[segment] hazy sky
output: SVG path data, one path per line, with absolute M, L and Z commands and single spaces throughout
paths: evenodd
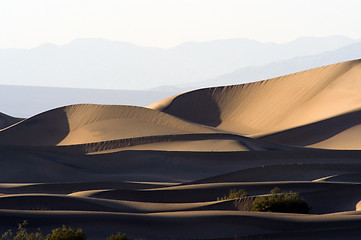
M 0 48 L 31 48 L 47 42 L 59 44 L 65 44 L 76 38 L 102 38 L 113 40 L 130 42 L 144 46 L 171 47 L 186 41 L 204 41 L 229 38 L 247 38 L 265 42 L 269 41 L 278 42 L 290 41 L 302 36 L 311 36 L 320 37 L 334 35 L 342 35 L 361 39 L 361 0 L 208 0 L 0 0 Z

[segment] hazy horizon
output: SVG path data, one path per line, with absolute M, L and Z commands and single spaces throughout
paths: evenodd
M 246 40 L 253 41 L 264 44 L 276 44 L 278 45 L 291 43 L 297 41 L 304 39 L 311 38 L 318 39 L 322 39 L 334 37 L 347 38 L 356 41 L 361 41 L 361 37 L 359 38 L 355 38 L 343 35 L 334 34 L 336 35 L 331 35 L 319 37 L 311 36 L 303 36 L 293 39 L 282 42 L 270 41 L 263 41 L 244 37 L 232 38 L 227 38 L 211 39 L 202 41 L 188 40 L 177 44 L 173 46 L 166 47 L 152 46 L 143 45 L 132 42 L 125 41 L 119 40 L 113 40 L 105 38 L 99 37 L 83 37 L 75 38 L 64 43 L 45 42 L 28 48 L 24 47 L 18 47 L 0 48 L 0 50 L 8 50 L 13 49 L 30 50 L 35 49 L 40 47 L 48 45 L 52 45 L 60 47 L 65 46 L 77 41 L 82 40 L 96 40 L 113 42 L 133 45 L 138 47 L 147 48 L 156 48 L 166 50 L 176 48 L 186 44 L 191 44 L 193 43 L 198 44 L 209 43 L 217 41 L 238 40 Z
M 355 39 L 361 39 L 361 16 L 357 13 L 361 6 L 361 1 L 349 0 L 346 5 L 343 1 L 310 0 L 296 1 L 277 0 L 273 1 L 259 0 L 254 1 L 247 0 L 243 1 L 231 0 L 226 1 L 208 0 L 199 0 L 195 1 L 185 0 L 174 2 L 163 0 L 145 1 L 147 0 L 125 1 L 108 0 L 104 1 L 69 1 L 18 0 L 0 2 L 0 27 L 2 31 L 0 41 L 0 49 L 17 48 L 30 49 L 48 43 L 63 45 L 79 38 L 100 38 L 115 41 L 129 42 L 139 46 L 150 47 L 171 48 L 186 42 L 204 42 L 222 39 L 232 39 L 245 38 L 265 43 L 269 42 L 284 43 L 292 41 L 301 37 L 324 37 L 338 35 L 346 36 Z
M 170 49 L 143 47 L 129 43 L 96 38 L 81 38 L 64 45 L 45 44 L 29 50 L 25 49 L 0 49 L 0 84 L 30 86 L 66 87 L 75 88 L 135 90 L 146 90 L 166 86 L 180 87 L 184 84 L 189 84 L 202 81 L 224 75 L 245 67 L 260 66 L 283 60 L 310 55 L 314 56 L 328 51 L 332 51 L 360 41 L 343 36 L 334 36 L 325 38 L 305 37 L 283 44 L 269 43 L 264 43 L 244 38 L 219 40 L 203 42 L 187 42 Z M 344 61 L 354 59 L 346 58 L 340 59 Z M 251 78 L 254 80 L 263 80 Z
M 318 55 L 328 51 L 333 51 L 361 40 L 361 16 L 358 12 L 361 6 L 361 1 L 351 0 L 346 2 L 325 0 L 297 0 L 293 1 L 281 0 L 270 1 L 264 0 L 181 0 L 177 1 L 157 0 L 135 0 L 131 1 L 121 0 L 78 0 L 74 1 L 36 0 L 29 1 L 25 0 L 0 1 L 0 85 L 87 89 L 106 89 L 175 92 L 209 86 L 249 82 L 305 69 L 305 66 L 315 67 L 325 64 L 354 59 L 358 52 L 358 48 L 337 53 L 337 59 Z M 34 102 L 29 93 L 19 94 L 19 90 L 6 91 L 3 86 L 3 96 L 22 98 L 18 105 Z M 297 57 L 301 57 L 298 61 L 282 62 Z M 305 57 L 316 56 L 315 60 Z

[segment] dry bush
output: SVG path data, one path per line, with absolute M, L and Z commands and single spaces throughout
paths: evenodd
M 259 196 L 254 199 L 252 206 L 252 211 L 269 212 L 274 212 L 295 213 L 308 213 L 310 209 L 308 205 L 304 199 L 299 197 L 299 193 L 287 192 L 280 192 L 280 189 L 277 187 L 271 190 L 270 195 L 266 196 Z

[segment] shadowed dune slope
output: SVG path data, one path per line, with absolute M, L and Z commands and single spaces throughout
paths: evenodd
M 324 191 L 331 191 L 334 189 L 345 188 L 351 186 L 355 186 L 358 184 L 352 183 L 317 182 L 307 181 L 276 181 L 274 182 L 256 182 L 250 183 L 246 182 L 212 183 L 202 184 L 180 185 L 147 190 L 129 190 L 107 189 L 102 189 L 95 191 L 86 191 L 74 193 L 74 196 L 95 198 L 108 199 L 131 201 L 154 202 L 159 203 L 180 203 L 203 202 L 215 201 L 218 198 L 227 195 L 231 189 L 245 189 L 249 195 L 259 195 L 268 194 L 273 188 L 278 187 L 284 191 L 292 191 L 302 193 Z
M 68 182 L 46 183 L 4 183 L 0 184 L 0 192 L 7 195 L 10 194 L 38 193 L 63 194 L 70 194 L 75 192 L 82 191 L 102 189 L 117 189 L 130 190 L 147 189 L 163 187 L 170 186 L 177 183 L 170 183 L 136 182 L 120 182 L 108 182 L 104 181 L 102 182 Z
M 349 113 L 343 114 L 338 116 L 314 123 L 288 130 L 261 137 L 261 139 L 272 142 L 296 146 L 303 146 L 320 148 L 344 150 L 361 150 L 361 140 L 360 136 L 361 132 L 361 110 L 357 110 Z
M 263 166 L 300 163 L 307 164 L 360 164 L 361 155 L 360 151 L 327 151 L 302 149 L 297 151 L 250 151 L 228 152 L 189 152 L 181 151 L 177 152 L 165 151 L 119 151 L 114 153 L 86 155 L 67 151 L 58 151 L 59 146 L 54 148 L 32 147 L 0 147 L 0 158 L 1 162 L 0 175 L 0 182 L 5 183 L 83 182 L 106 181 L 139 181 L 188 182 L 250 168 L 255 168 Z M 303 172 L 296 172 L 295 177 L 291 174 L 276 178 L 278 172 L 272 173 L 269 178 L 263 177 L 258 178 L 248 176 L 248 181 L 291 180 L 300 180 L 304 179 L 312 180 L 336 174 L 353 173 L 353 171 L 322 171 L 318 173 L 316 168 L 312 173 L 312 178 L 299 177 Z M 261 174 L 265 171 L 261 169 L 254 174 Z M 266 170 L 265 174 L 270 174 Z
M 68 195 L 43 193 L 23 194 L 12 194 L 0 196 L 1 209 L 44 210 L 69 210 L 92 211 L 123 212 L 131 212 L 135 213 L 144 212 L 160 212 L 200 210 L 237 210 L 231 200 L 217 200 L 217 198 L 222 196 L 228 192 L 231 188 L 244 188 L 251 194 L 266 194 L 277 185 L 286 191 L 295 190 L 301 192 L 302 195 L 312 207 L 312 213 L 329 213 L 347 211 L 354 211 L 361 198 L 361 185 L 357 184 L 298 182 L 288 182 L 274 182 L 266 183 L 260 182 L 252 184 L 240 184 L 234 183 L 222 184 L 216 183 L 212 184 L 194 185 L 187 186 L 187 188 L 177 187 L 164 188 L 149 190 L 111 190 L 105 189 L 75 192 Z
M 256 182 L 261 181 L 265 182 L 272 181 L 287 181 L 291 180 L 298 181 L 312 181 L 324 178 L 324 181 L 337 181 L 356 182 L 357 176 L 361 175 L 361 165 L 357 164 L 338 163 L 338 164 L 299 164 L 288 164 L 263 166 L 245 169 L 208 178 L 194 181 L 192 184 L 224 182 Z M 341 176 L 347 175 L 345 178 Z
M 191 210 L 193 211 L 199 209 L 199 208 L 211 210 L 235 210 L 233 204 L 226 201 L 224 202 L 214 201 L 206 202 L 184 203 L 153 203 L 147 202 L 125 201 L 82 197 L 81 194 L 74 193 L 69 195 L 49 194 L 21 194 L 0 196 L 1 209 L 37 210 L 65 210 L 88 211 L 125 212 L 141 213 L 152 212 L 163 212 Z
M 34 211 L 12 210 L 0 210 L 0 223 L 2 226 L 1 230 L 6 230 L 6 227 L 15 225 L 24 219 L 28 219 L 29 224 L 29 229 L 36 231 L 38 225 L 42 225 L 44 231 L 49 231 L 53 228 L 58 227 L 65 221 L 71 226 L 76 226 L 82 228 L 88 235 L 90 239 L 106 239 L 109 233 L 116 232 L 123 229 L 127 232 L 127 236 L 132 239 L 234 239 L 234 236 L 244 236 L 244 239 L 253 239 L 253 237 L 248 235 L 280 233 L 284 236 L 290 234 L 296 235 L 300 233 L 302 237 L 297 239 L 358 239 L 360 231 L 358 231 L 361 221 L 361 216 L 357 214 L 341 215 L 313 215 L 270 213 L 255 213 L 231 211 L 189 211 L 139 214 L 127 213 L 90 212 L 68 211 L 59 211 L 38 213 Z M 317 234 L 313 233 L 315 232 L 327 229 L 327 231 Z M 268 238 L 259 237 L 254 239 L 268 239 Z M 356 237 L 350 238 L 351 233 L 355 236 L 356 232 Z M 333 238 L 335 230 L 337 238 Z M 276 238 L 275 239 L 291 239 L 289 238 Z M 101 229 L 98 223 L 102 223 Z
M 263 81 L 246 84 L 202 89 L 178 95 L 150 105 L 149 108 L 159 110 L 177 117 L 198 123 L 215 127 L 249 136 L 260 136 L 312 123 L 357 110 L 361 108 L 361 60 L 354 60 L 313 69 Z
M 23 120 L 22 118 L 18 118 L 10 116 L 0 112 L 0 129 L 2 129 L 12 125 L 19 122 Z

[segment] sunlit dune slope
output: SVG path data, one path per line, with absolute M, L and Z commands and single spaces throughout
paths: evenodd
M 17 124 L 0 131 L 0 145 L 45 146 L 63 146 L 62 149 L 87 153 L 106 153 L 124 150 L 152 150 L 175 151 L 235 151 L 283 149 L 284 147 L 266 143 L 261 141 L 232 134 L 213 128 L 185 121 L 178 118 L 155 110 L 139 107 L 115 105 L 73 105 L 55 109 L 35 116 Z
M 22 118 L 18 118 L 10 116 L 0 112 L 0 129 L 2 129 L 12 125 L 23 120 Z
M 198 133 L 213 133 L 218 131 L 213 129 L 184 121 L 163 113 L 149 109 L 131 106 L 101 105 L 84 104 L 67 106 L 42 113 L 26 120 L 21 123 L 0 131 L 0 144 L 15 145 L 49 146 L 60 145 L 78 144 L 112 140 L 116 139 L 140 137 L 159 135 Z
M 198 123 L 215 127 L 225 130 L 237 132 L 243 135 L 254 136 L 259 136 L 281 131 L 312 123 L 357 110 L 361 108 L 361 59 L 322 67 L 284 76 L 254 83 L 202 89 L 175 96 L 150 105 L 149 108 L 159 110 L 177 117 Z

